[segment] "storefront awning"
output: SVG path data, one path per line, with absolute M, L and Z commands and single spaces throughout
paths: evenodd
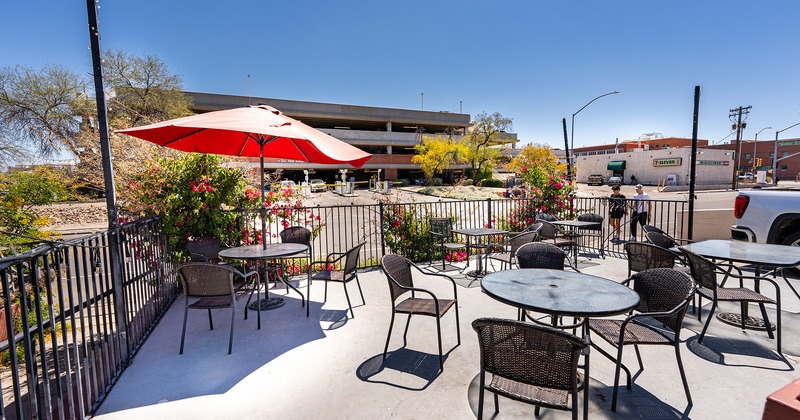
M 622 160 L 624 161 L 610 161 L 608 164 L 607 168 L 608 170 L 617 171 L 624 171 L 625 167 L 626 161 Z

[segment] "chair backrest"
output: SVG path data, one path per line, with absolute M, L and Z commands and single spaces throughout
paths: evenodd
M 190 262 L 180 265 L 177 269 L 179 276 L 183 279 L 182 283 L 186 297 L 205 297 L 224 296 L 228 295 L 233 296 L 234 291 L 233 284 L 234 275 L 237 271 L 229 266 L 221 264 L 202 262 Z
M 524 230 L 527 232 L 536 232 L 538 235 L 542 227 L 542 223 L 538 222 L 531 225 L 527 228 Z
M 364 246 L 366 242 L 362 242 L 345 252 L 345 258 L 344 273 L 345 277 L 355 272 L 358 266 L 359 256 L 361 250 Z
M 512 256 L 515 255 L 518 250 L 521 246 L 525 244 L 534 242 L 538 236 L 538 232 L 523 232 L 513 237 L 509 240 L 510 246 L 510 253 Z
M 556 221 L 559 219 L 554 216 L 547 213 L 540 213 L 536 215 L 535 220 L 538 221 L 545 221 L 549 222 Z
M 430 218 L 430 230 L 432 234 L 436 237 L 440 238 L 444 241 L 451 240 L 452 236 L 452 218 Z
M 557 237 L 560 230 L 557 226 L 547 221 L 539 220 L 538 222 L 541 226 L 538 231 L 539 232 L 539 236 L 542 240 L 553 239 Z
M 633 283 L 633 289 L 640 295 L 640 302 L 635 309 L 640 312 L 668 312 L 682 304 L 684 306 L 673 315 L 652 317 L 677 333 L 680 329 L 689 302 L 695 290 L 695 281 L 687 274 L 668 268 L 656 268 L 639 272 L 631 276 Z
M 284 243 L 294 243 L 301 244 L 310 245 L 310 241 L 312 233 L 309 229 L 301 226 L 293 226 L 287 228 L 280 232 L 281 241 Z
M 578 221 L 593 222 L 598 223 L 596 226 L 582 227 L 581 230 L 602 231 L 602 225 L 604 218 L 598 214 L 594 213 L 582 213 L 577 218 Z
M 674 268 L 675 264 L 676 255 L 667 249 L 649 243 L 637 242 L 630 242 L 625 244 L 624 248 L 628 258 L 628 266 L 630 271 L 637 272 L 655 268 Z
M 710 260 L 697 254 L 681 249 L 681 250 L 687 258 L 687 261 L 694 279 L 700 286 L 713 290 L 717 289 L 717 266 Z
M 657 232 L 662 234 L 666 234 L 666 232 L 654 226 L 647 224 L 648 225 L 644 225 L 642 228 L 645 233 L 652 232 Z
M 388 282 L 392 301 L 394 301 L 403 294 L 409 292 L 408 288 L 413 287 L 413 280 L 411 270 L 411 261 L 406 258 L 396 254 L 386 254 L 381 261 L 381 265 Z
M 679 245 L 673 238 L 666 234 L 652 231 L 644 234 L 649 242 L 657 246 L 668 249 Z
M 208 261 L 218 258 L 218 254 L 221 249 L 221 241 L 217 238 L 206 236 L 201 236 L 196 238 L 191 239 L 186 242 L 186 248 L 189 252 L 192 261 Z
M 577 388 L 577 371 L 580 354 L 588 345 L 585 341 L 567 332 L 543 325 L 510 320 L 491 318 L 478 318 L 471 323 L 478 336 L 480 349 L 481 370 L 523 383 L 552 389 L 572 390 Z
M 563 270 L 566 257 L 566 253 L 560 248 L 552 244 L 541 242 L 533 242 L 522 245 L 516 252 L 517 263 L 520 268 L 535 268 Z

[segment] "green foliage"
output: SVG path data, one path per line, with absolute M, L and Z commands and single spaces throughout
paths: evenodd
M 436 177 L 430 180 L 430 185 L 435 186 L 439 186 L 443 185 L 443 179 L 438 177 Z
M 433 179 L 436 175 L 441 174 L 455 164 L 466 162 L 466 156 L 469 151 L 466 145 L 455 141 L 448 137 L 439 136 L 435 137 L 425 136 L 422 141 L 416 148 L 417 154 L 412 157 L 412 162 L 420 165 L 421 168 L 427 179 Z
M 501 188 L 505 186 L 504 182 L 502 180 L 494 179 L 483 179 L 481 182 L 481 186 L 486 187 L 488 187 Z
M 512 207 L 511 211 L 498 221 L 498 226 L 505 230 L 518 232 L 523 230 L 535 223 L 535 217 L 537 214 L 544 213 L 550 214 L 560 219 L 569 218 L 570 203 L 572 199 L 571 193 L 574 189 L 571 185 L 562 179 L 555 177 L 550 177 L 542 188 L 532 186 L 530 191 L 532 199 L 521 200 L 516 202 L 518 205 Z
M 558 158 L 553 154 L 548 147 L 541 145 L 527 145 L 521 149 L 519 154 L 508 163 L 507 169 L 516 173 L 527 185 L 542 189 L 547 187 L 553 177 L 560 178 L 566 176 L 566 165 L 558 162 Z
M 64 176 L 50 169 L 40 167 L 31 172 L 19 171 L 0 176 L 0 191 L 6 192 L 0 198 L 0 231 L 9 233 L 0 233 L 0 245 L 9 246 L 31 242 L 35 239 L 47 239 L 52 237 L 55 233 L 41 230 L 50 223 L 46 217 L 37 217 L 32 211 L 32 206 L 46 205 L 54 202 L 68 199 L 73 197 L 74 193 L 72 186 L 68 185 L 63 181 Z
M 432 243 L 430 232 L 430 226 L 427 220 L 419 217 L 416 212 L 418 208 L 415 204 L 407 205 L 393 203 L 387 199 L 384 203 L 385 238 L 387 246 L 395 253 L 402 255 L 413 261 L 424 261 L 430 259 L 430 251 Z
M 184 244 L 186 239 L 208 235 L 219 239 L 225 243 L 231 243 L 240 238 L 240 233 L 236 228 L 237 212 L 228 211 L 240 206 L 258 207 L 260 194 L 255 190 L 245 188 L 244 174 L 240 169 L 223 167 L 220 156 L 203 154 L 184 154 L 175 159 L 159 159 L 151 166 L 145 167 L 120 189 L 121 195 L 125 198 L 124 207 L 130 214 L 142 216 L 149 215 L 163 215 L 165 232 L 173 246 L 180 251 L 185 250 Z
M 479 173 L 482 169 L 492 167 L 500 155 L 500 149 L 497 147 L 504 144 L 503 133 L 511 130 L 512 120 L 503 116 L 497 112 L 490 114 L 484 112 L 477 115 L 473 124 L 473 129 L 465 136 L 459 142 L 467 147 L 468 151 L 466 155 L 466 160 L 470 165 L 472 169 L 472 178 L 475 180 L 480 180 Z

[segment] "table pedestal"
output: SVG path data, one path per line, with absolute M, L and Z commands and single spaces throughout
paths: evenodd
M 729 325 L 741 327 L 742 313 L 723 312 L 716 315 L 717 319 Z M 744 325 L 746 329 L 758 330 L 767 331 L 766 324 L 762 318 L 745 315 L 745 320 Z M 776 327 L 775 323 L 770 323 L 770 329 L 775 331 Z
M 269 310 L 276 309 L 284 305 L 285 303 L 284 299 L 279 297 L 274 297 L 272 298 L 266 298 L 259 301 L 253 302 L 248 306 L 248 309 L 253 310 L 257 310 L 264 311 Z

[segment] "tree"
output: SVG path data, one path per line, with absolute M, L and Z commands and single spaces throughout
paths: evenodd
M 506 132 L 511 130 L 512 120 L 503 116 L 497 112 L 490 114 L 484 112 L 477 115 L 472 129 L 461 141 L 468 149 L 467 160 L 471 167 L 473 181 L 476 185 L 479 181 L 479 172 L 486 167 L 491 166 L 501 153 L 497 146 L 503 145 L 502 133 Z
M 552 177 L 560 178 L 566 175 L 566 164 L 558 162 L 558 158 L 553 154 L 547 146 L 529 144 L 522 148 L 517 156 L 512 159 L 506 167 L 509 170 L 515 173 L 523 179 L 525 183 L 533 187 L 544 188 L 549 182 Z
M 86 93 L 89 85 L 87 79 L 61 66 L 49 65 L 37 71 L 23 66 L 0 68 L 0 122 L 5 127 L 0 132 L 0 145 L 26 143 L 34 146 L 40 156 L 47 157 L 59 151 L 68 151 L 79 159 L 77 176 L 86 182 L 102 185 L 102 170 L 95 100 Z M 123 51 L 110 50 L 104 53 L 104 71 L 112 149 L 117 177 L 124 181 L 133 168 L 158 156 L 171 156 L 174 152 L 128 136 L 112 134 L 114 130 L 189 115 L 191 102 L 182 92 L 180 76 L 170 72 L 163 62 L 152 56 L 139 57 Z M 4 157 L 1 148 L 0 157 Z
M 451 165 L 465 162 L 465 158 L 469 151 L 466 145 L 456 142 L 450 138 L 438 136 L 437 137 L 425 136 L 420 144 L 416 146 L 417 154 L 412 157 L 412 162 L 420 165 L 423 172 L 429 181 L 433 179 L 435 175 L 440 174 L 449 169 Z

